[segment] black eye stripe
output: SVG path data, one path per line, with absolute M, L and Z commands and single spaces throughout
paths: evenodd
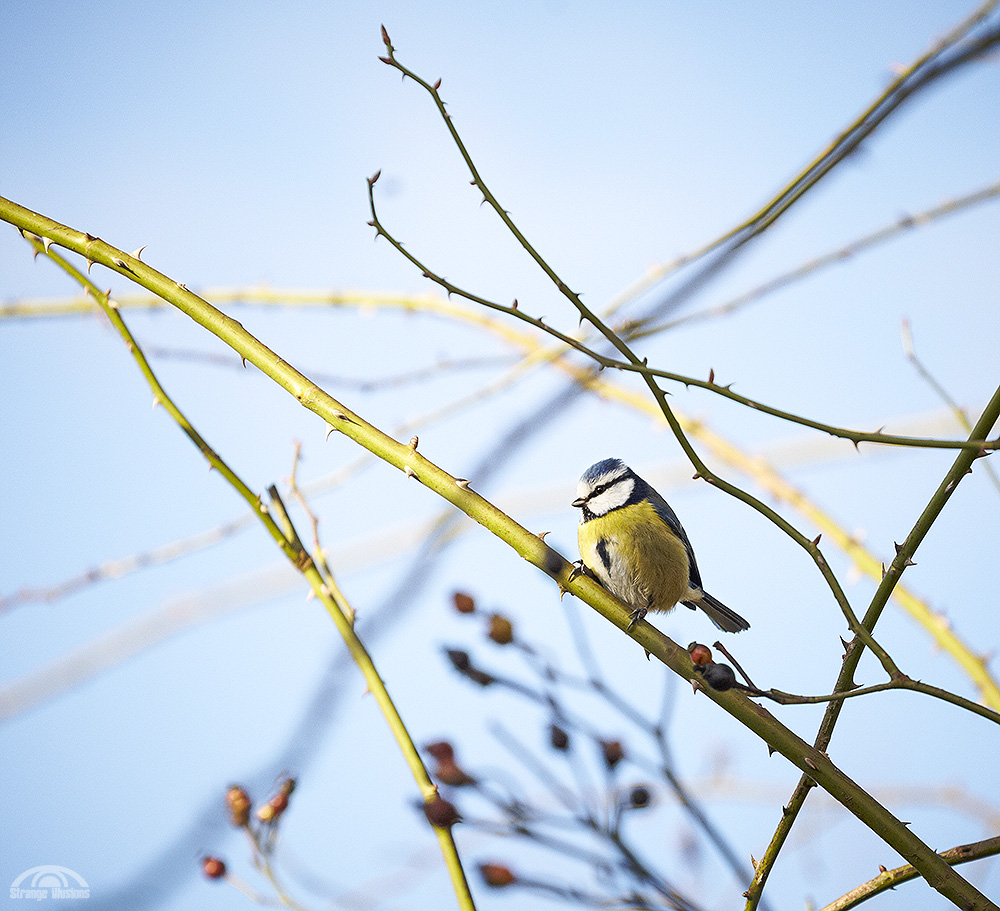
M 587 499 L 597 496 L 626 479 L 624 476 L 621 476 L 599 485 L 593 488 Z

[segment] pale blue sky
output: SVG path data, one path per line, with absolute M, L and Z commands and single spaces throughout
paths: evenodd
M 431 291 L 430 284 L 369 229 L 365 177 L 380 168 L 379 217 L 411 250 L 456 283 L 574 329 L 576 318 L 479 199 L 427 96 L 378 61 L 384 22 L 403 62 L 441 87 L 452 115 L 490 188 L 567 282 L 597 310 L 651 266 L 698 247 L 756 210 L 881 91 L 896 64 L 909 61 L 972 8 L 965 3 L 541 3 L 41 4 L 8 0 L 0 15 L 0 194 L 128 250 L 147 244 L 144 260 L 193 287 L 258 283 L 305 288 Z M 289 593 L 186 632 L 0 727 L 6 821 L 0 840 L 0 882 L 41 863 L 67 865 L 90 882 L 93 907 L 249 908 L 234 891 L 200 882 L 195 859 L 210 850 L 245 868 L 246 847 L 219 822 L 214 803 L 232 779 L 263 788 L 291 762 L 302 778 L 285 836 L 289 859 L 347 891 L 420 850 L 428 875 L 384 907 L 447 908 L 451 901 L 432 841 L 407 806 L 414 789 L 356 675 L 343 671 L 339 723 L 308 744 L 292 734 L 337 646 L 332 626 L 293 583 Z M 240 504 L 151 400 L 121 342 L 96 318 L 0 324 L 2 593 L 50 583 L 239 516 Z M 730 383 L 745 394 L 834 423 L 869 428 L 940 407 L 900 353 L 899 320 L 910 317 L 920 353 L 965 407 L 982 406 L 996 387 L 998 209 L 995 202 L 938 223 L 771 297 L 735 318 L 663 334 L 639 349 L 660 367 Z M 663 488 L 685 523 L 712 591 L 752 621 L 740 653 L 785 691 L 825 692 L 836 675 L 843 622 L 802 553 L 742 504 L 692 483 L 674 438 L 607 404 L 567 405 L 523 450 L 511 450 L 487 493 L 501 497 L 545 492 L 516 516 L 575 557 L 572 485 L 586 465 L 611 454 L 670 477 Z M 688 308 L 709 305 L 898 218 L 998 179 L 997 61 L 957 74 L 912 103 Z M 573 661 L 553 587 L 500 545 L 476 532 L 451 548 L 375 647 L 376 658 L 419 742 L 455 735 L 470 763 L 500 764 L 481 720 L 520 709 L 508 700 L 470 692 L 440 666 L 439 645 L 472 641 L 472 626 L 446 613 L 449 591 L 464 586 L 512 614 L 526 636 Z M 24 605 L 2 616 L 4 685 L 176 598 L 281 565 L 277 553 L 254 528 L 222 547 L 46 605 Z M 154 364 L 170 393 L 255 490 L 288 476 L 294 438 L 305 443 L 305 478 L 323 477 L 359 454 L 258 375 L 169 360 Z M 881 696 L 843 714 L 834 757 L 865 786 L 958 784 L 983 801 L 996 801 L 992 764 L 1000 739 L 989 723 L 911 696 Z M 303 370 L 363 377 L 506 349 L 471 329 L 389 315 L 233 309 L 247 328 Z M 979 471 L 964 482 L 906 577 L 982 653 L 998 648 L 996 492 Z M 952 459 L 948 454 L 882 452 L 789 468 L 789 476 L 885 557 L 906 534 Z M 849 819 L 816 815 L 803 826 L 812 837 L 774 873 L 775 907 L 827 902 L 895 859 Z M 441 503 L 379 465 L 316 503 L 333 549 L 436 515 Z M 677 692 L 681 771 L 697 780 L 723 752 L 738 779 L 773 782 L 785 800 L 797 776 L 707 702 Z M 455 475 L 468 475 L 507 429 L 563 387 L 561 378 L 543 375 L 483 407 L 421 433 L 422 450 Z M 487 379 L 486 370 L 374 395 L 329 388 L 385 430 Z M 671 387 L 675 405 L 750 448 L 809 435 L 704 394 Z M 0 300 L 74 293 L 70 283 L 8 228 L 0 231 Z M 906 616 L 889 611 L 878 630 L 908 672 L 970 695 L 970 687 Z M 626 638 L 594 619 L 593 640 L 613 679 L 639 702 L 663 681 Z M 744 855 L 761 855 L 781 805 L 728 800 L 708 805 Z M 415 556 L 413 548 L 342 577 L 363 616 L 391 599 Z M 901 803 L 892 807 L 939 849 L 988 835 L 969 815 Z M 223 353 L 223 347 L 177 314 L 127 315 L 140 342 Z M 740 890 L 710 858 L 708 908 L 733 907 Z M 686 611 L 656 621 L 679 642 L 716 635 Z M 668 814 L 641 836 L 650 853 L 674 851 L 679 835 Z M 811 740 L 818 712 L 784 708 L 779 717 Z M 505 850 L 471 835 L 463 846 L 468 864 Z M 1000 894 L 998 870 L 982 865 L 979 887 Z M 848 594 L 861 610 L 872 586 L 854 581 Z M 481 894 L 481 908 L 511 907 L 504 895 Z M 914 907 L 905 889 L 879 906 Z M 523 855 L 525 869 L 544 872 L 550 860 Z M 122 294 L 125 284 L 95 268 L 97 279 Z

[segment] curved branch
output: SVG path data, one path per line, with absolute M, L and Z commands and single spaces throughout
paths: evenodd
M 95 237 L 71 229 L 0 198 L 0 217 L 37 236 L 46 249 L 54 242 L 124 276 L 163 297 L 230 346 L 293 395 L 305 407 L 321 416 L 327 423 L 384 460 L 455 505 L 622 629 L 629 627 L 629 609 L 594 582 L 582 575 L 571 581 L 571 565 L 535 535 L 520 526 L 457 479 L 418 453 L 414 447 L 394 441 L 310 382 L 237 323 L 165 275 Z M 740 693 L 707 691 L 705 695 L 751 730 L 832 795 L 920 871 L 929 884 L 957 904 L 978 911 L 996 907 L 903 824 L 832 763 L 826 754 L 806 743 L 766 711 Z M 648 624 L 639 624 L 631 636 L 676 673 L 690 681 L 696 675 L 688 653 Z M 323 583 L 314 565 L 311 570 L 321 588 Z M 346 616 L 338 609 L 335 613 L 348 625 Z
M 741 687 L 754 697 L 766 698 L 783 705 L 815 704 L 835 701 L 873 693 L 891 690 L 910 690 L 940 699 L 979 715 L 1000 725 L 1000 713 L 978 703 L 938 687 L 901 675 L 898 678 L 879 684 L 860 687 L 846 691 L 841 691 L 826 695 L 809 696 L 786 693 L 776 689 L 762 690 L 751 687 Z
M 888 871 L 883 867 L 879 875 L 824 907 L 820 911 L 847 911 L 885 891 L 919 877 L 920 873 L 911 866 L 907 864 Z M 1000 835 L 977 842 L 959 846 L 939 853 L 948 864 L 957 865 L 1000 854 Z
M 209 462 L 247 502 L 286 557 L 302 575 L 333 620 L 351 655 L 365 679 L 368 691 L 373 695 L 427 805 L 438 799 L 438 792 L 400 715 L 370 655 L 354 630 L 354 611 L 330 578 L 325 578 L 296 532 L 275 487 L 270 487 L 271 505 L 267 507 L 200 435 L 162 387 L 137 343 L 119 314 L 109 292 L 102 292 L 72 264 L 52 249 L 51 240 L 21 231 L 32 245 L 51 259 L 93 296 L 122 338 L 152 390 L 157 403 L 162 405 Z M 434 825 L 436 833 L 460 908 L 464 911 L 475 911 L 475 906 L 450 827 Z M 122 256 L 112 256 L 113 265 L 133 271 Z M 267 865 L 262 869 L 281 895 L 281 890 Z

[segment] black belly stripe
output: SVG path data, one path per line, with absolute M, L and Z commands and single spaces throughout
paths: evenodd
M 611 567 L 611 559 L 608 550 L 607 541 L 602 538 L 596 544 L 595 549 L 606 572 L 610 575 Z

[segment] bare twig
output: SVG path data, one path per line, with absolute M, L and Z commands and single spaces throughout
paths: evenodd
M 904 319 L 901 324 L 901 337 L 905 356 L 917 372 L 928 384 L 948 407 L 957 420 L 968 432 L 972 432 L 972 426 L 965 411 L 916 355 L 910 323 L 909 319 Z M 1000 478 L 990 462 L 986 461 L 983 466 L 994 486 L 1000 491 Z
M 847 911 L 887 890 L 892 889 L 905 882 L 918 878 L 920 874 L 911 865 L 907 864 L 890 870 L 881 867 L 879 875 L 825 906 L 820 911 Z M 963 845 L 941 852 L 940 856 L 949 864 L 956 865 L 1000 854 L 1000 835 L 977 842 Z
M 617 327 L 617 331 L 632 340 L 676 328 L 680 326 L 726 316 L 738 311 L 825 268 L 844 263 L 860 253 L 921 227 L 926 226 L 944 217 L 964 211 L 1000 196 L 1000 180 L 916 214 L 902 216 L 891 224 L 814 258 L 722 303 L 658 323 L 642 325 L 628 321 Z
M 437 799 L 437 788 L 431 780 L 416 748 L 370 656 L 352 627 L 353 610 L 337 591 L 331 592 L 308 552 L 300 540 L 275 488 L 271 487 L 271 509 L 263 503 L 207 443 L 194 428 L 162 387 L 114 305 L 109 293 L 102 292 L 79 270 L 54 250 L 41 237 L 25 232 L 25 236 L 36 250 L 50 258 L 94 297 L 125 342 L 150 386 L 158 403 L 163 406 L 210 463 L 251 506 L 266 529 L 288 559 L 302 574 L 335 623 L 381 710 L 409 766 L 427 806 Z M 474 911 L 475 907 L 451 831 L 450 826 L 434 826 L 459 904 L 463 911 Z M 122 258 L 120 268 L 129 269 Z

